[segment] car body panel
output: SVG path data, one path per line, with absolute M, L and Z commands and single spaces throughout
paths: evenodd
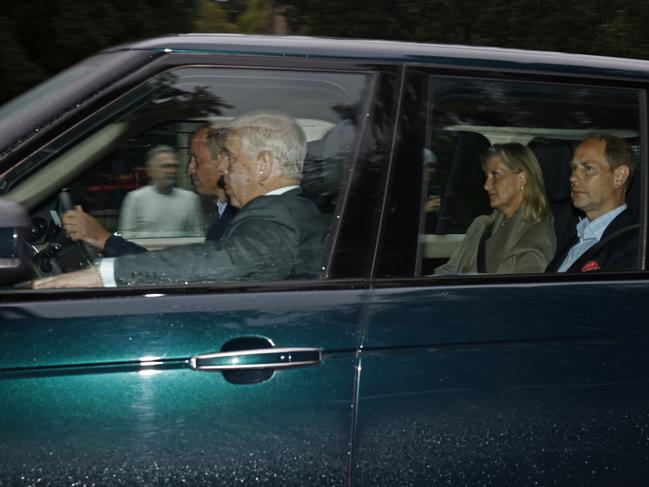
M 530 71 L 535 70 L 579 73 L 584 74 L 620 76 L 645 76 L 649 71 L 649 61 L 598 56 L 471 46 L 415 43 L 357 39 L 350 40 L 289 36 L 264 36 L 201 34 L 189 34 L 150 40 L 118 47 L 113 49 L 156 50 L 167 52 L 203 52 L 244 56 L 257 55 L 323 59 L 350 59 L 405 63 L 418 63 L 443 66 L 461 66 L 485 69 L 521 68 Z
M 647 410 L 649 374 L 646 351 L 649 340 L 647 319 L 635 310 L 646 294 L 646 281 L 633 283 L 566 283 L 562 285 L 468 286 L 376 291 L 372 297 L 363 340 L 354 477 L 360 485 L 432 485 L 438 483 L 500 485 L 556 485 L 629 483 L 648 474 Z M 386 460 L 398 450 L 399 464 Z
M 0 478 L 10 482 L 22 475 L 29 483 L 37 480 L 39 472 L 52 472 L 49 483 L 62 482 L 68 472 L 74 479 L 89 471 L 98 484 L 117 478 L 130 482 L 139 478 L 169 478 L 168 483 L 250 482 L 254 471 L 268 481 L 296 484 L 343 485 L 346 477 L 351 428 L 356 352 L 365 291 L 356 292 L 227 294 L 129 299 L 80 300 L 75 303 L 48 302 L 0 306 L 2 354 L 0 361 L 0 428 L 3 432 L 0 459 Z M 221 373 L 191 370 L 190 356 L 218 351 L 230 339 L 249 336 L 269 338 L 277 347 L 312 347 L 321 349 L 323 358 L 320 364 L 298 368 L 277 369 L 268 381 L 250 384 L 232 384 Z

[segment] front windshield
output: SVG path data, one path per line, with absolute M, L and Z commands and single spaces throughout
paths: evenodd
M 73 109 L 89 97 L 98 92 L 112 80 L 120 78 L 133 67 L 143 53 L 131 51 L 119 51 L 99 54 L 73 66 L 0 107 L 0 157 L 38 131 L 44 126 L 53 122 L 62 115 Z

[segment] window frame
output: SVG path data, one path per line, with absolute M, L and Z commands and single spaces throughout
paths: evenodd
M 416 275 L 419 253 L 419 185 L 416 191 L 396 191 L 392 189 L 399 178 L 403 178 L 403 173 L 398 171 L 400 161 L 404 161 L 403 151 L 408 134 L 404 133 L 404 121 L 417 119 L 416 110 L 421 108 L 421 100 L 415 102 L 406 98 L 402 100 L 403 112 L 399 114 L 395 152 L 397 158 L 390 171 L 386 204 L 393 215 L 401 202 L 407 208 L 417 207 L 417 218 L 409 218 L 405 224 L 394 224 L 395 218 L 390 221 L 390 214 L 386 215 L 381 230 L 376 264 L 372 271 L 372 285 L 378 287 L 469 285 L 525 283 L 536 283 L 571 280 L 575 281 L 613 279 L 635 280 L 647 270 L 647 257 L 649 250 L 647 214 L 649 179 L 648 153 L 649 131 L 647 100 L 648 80 L 640 80 L 636 77 L 614 76 L 603 74 L 576 75 L 568 72 L 532 69 L 501 69 L 478 67 L 459 68 L 442 64 L 406 63 L 404 67 L 404 98 L 408 90 L 407 84 L 418 74 L 420 79 L 433 76 L 515 82 L 563 84 L 569 86 L 588 86 L 615 89 L 633 89 L 638 91 L 638 124 L 640 143 L 640 162 L 642 169 L 636 182 L 639 186 L 640 195 L 638 216 L 640 225 L 637 263 L 640 268 L 632 271 L 574 274 L 544 273 L 525 275 L 493 275 L 447 276 Z M 401 266 L 410 270 L 411 276 L 390 274 L 390 270 Z M 406 256 L 407 260 L 400 262 L 396 256 Z M 400 235 L 401 243 L 395 242 L 394 235 Z M 408 203 L 406 196 L 416 193 L 416 197 L 411 197 Z M 422 159 L 421 154 L 418 160 L 420 173 Z
M 256 56 L 240 56 L 225 54 L 171 52 L 153 61 L 130 75 L 128 83 L 119 83 L 107 88 L 100 100 L 95 99 L 92 105 L 69 114 L 50 134 L 43 132 L 39 146 L 11 166 L 12 170 L 16 168 L 25 169 L 24 163 L 32 155 L 42 150 L 68 132 L 85 123 L 96 111 L 108 108 L 145 81 L 168 70 L 187 67 L 196 68 L 304 71 L 314 72 L 321 71 L 368 74 L 374 80 L 362 107 L 365 117 L 352 150 L 346 182 L 342 185 L 340 200 L 335 217 L 337 221 L 327 251 L 329 270 L 323 279 L 296 281 L 262 281 L 235 283 L 217 283 L 176 286 L 153 286 L 68 290 L 42 290 L 0 289 L 0 295 L 21 301 L 66 299 L 70 297 L 94 298 L 102 296 L 144 296 L 158 290 L 166 295 L 198 294 L 216 292 L 260 292 L 264 291 L 366 288 L 374 255 L 373 246 L 378 240 L 380 212 L 371 213 L 370 223 L 373 227 L 370 232 L 359 232 L 358 228 L 368 223 L 367 213 L 352 202 L 373 202 L 374 207 L 380 203 L 387 175 L 382 146 L 392 147 L 392 130 L 383 130 L 391 136 L 378 136 L 377 120 L 387 120 L 390 125 L 395 118 L 398 97 L 387 97 L 384 86 L 393 86 L 401 75 L 398 62 L 367 63 L 362 61 L 283 58 Z M 355 250 L 359 248 L 368 249 L 371 243 L 372 250 L 364 262 L 359 262 Z M 373 168 L 362 159 L 368 155 L 381 161 L 378 177 L 375 163 Z M 346 271 L 347 266 L 351 267 L 352 273 Z M 346 210 L 355 206 L 355 212 Z

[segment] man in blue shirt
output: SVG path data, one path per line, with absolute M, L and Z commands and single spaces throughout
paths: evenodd
M 597 135 L 582 141 L 575 150 L 571 163 L 571 198 L 574 207 L 585 214 L 585 218 L 581 218 L 570 238 L 558 244 L 555 258 L 549 265 L 546 271 L 557 272 L 619 271 L 635 268 L 637 257 L 638 233 L 637 219 L 625 202 L 628 189 L 632 179 L 634 167 L 634 157 L 631 148 L 624 140 L 612 135 Z

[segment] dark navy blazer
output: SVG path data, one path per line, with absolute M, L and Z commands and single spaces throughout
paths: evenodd
M 574 262 L 566 272 L 613 271 L 629 270 L 637 267 L 638 237 L 638 221 L 633 211 L 628 207 L 610 223 L 604 232 L 600 241 L 588 250 Z M 553 261 L 548 266 L 545 272 L 556 272 L 562 263 L 571 247 L 579 241 L 575 227 L 570 238 L 557 246 L 557 252 Z

